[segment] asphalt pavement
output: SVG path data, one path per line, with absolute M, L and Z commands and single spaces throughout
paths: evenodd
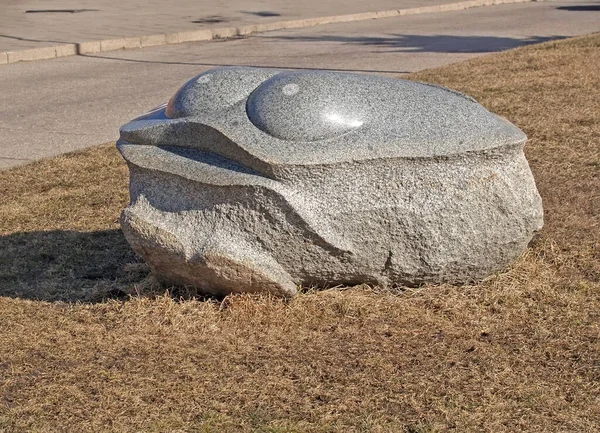
M 411 72 L 432 68 L 527 44 L 591 33 L 600 31 L 600 9 L 598 1 L 547 1 L 495 6 L 462 11 L 381 19 L 266 33 L 237 39 L 173 45 L 4 65 L 0 69 L 0 169 L 18 165 L 116 139 L 119 127 L 131 119 L 164 102 L 188 79 L 205 70 L 221 65 L 242 65 L 281 68 L 325 69 L 377 74 L 398 77 Z

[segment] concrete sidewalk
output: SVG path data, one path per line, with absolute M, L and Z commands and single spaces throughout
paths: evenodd
M 266 31 L 307 27 L 335 22 L 346 22 L 379 18 L 457 10 L 497 4 L 525 2 L 536 0 L 374 0 L 367 2 L 356 0 L 306 0 L 299 2 L 288 0 L 235 0 L 212 2 L 200 2 L 189 0 L 173 0 L 168 2 L 150 0 L 142 7 L 131 0 L 0 0 L 0 64 L 68 56 L 78 54 L 89 54 L 116 50 L 231 37 Z
M 0 66 L 0 169 L 18 165 L 116 139 L 119 127 L 133 118 L 166 101 L 189 78 L 205 70 L 222 65 L 241 65 L 280 68 L 314 68 L 379 74 L 396 77 L 406 73 L 439 66 L 526 44 L 600 31 L 600 12 L 571 12 L 573 5 L 593 5 L 596 0 L 555 1 L 551 0 L 468 10 L 327 25 L 290 31 L 279 31 L 217 42 L 192 43 L 69 57 L 39 62 L 23 62 Z

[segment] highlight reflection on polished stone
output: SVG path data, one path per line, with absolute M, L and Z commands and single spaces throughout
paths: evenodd
M 238 67 L 214 69 L 191 79 L 166 104 L 122 127 L 118 148 L 129 164 L 131 202 L 121 217 L 122 228 L 133 248 L 149 262 L 159 280 L 167 284 L 195 286 L 208 293 L 267 292 L 287 296 L 294 294 L 298 285 L 329 285 L 358 283 L 416 285 L 428 282 L 463 282 L 479 279 L 503 268 L 523 252 L 533 233 L 543 226 L 542 204 L 523 151 L 526 137 L 518 128 L 461 93 L 428 84 L 372 76 L 316 71 L 280 71 Z

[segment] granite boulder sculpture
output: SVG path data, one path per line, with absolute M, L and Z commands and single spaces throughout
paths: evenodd
M 211 70 L 192 79 L 181 88 L 167 104 L 123 126 L 117 146 L 130 167 L 130 205 L 122 212 L 121 225 L 130 244 L 150 265 L 158 279 L 168 285 L 189 285 L 211 294 L 238 292 L 266 292 L 286 296 L 295 295 L 298 285 L 329 285 L 367 283 L 382 285 L 417 285 L 428 282 L 463 282 L 476 280 L 502 269 L 523 252 L 535 231 L 543 227 L 542 203 L 523 152 L 526 135 L 505 119 L 493 114 L 468 96 L 442 87 L 396 79 L 318 71 L 282 71 L 235 67 Z

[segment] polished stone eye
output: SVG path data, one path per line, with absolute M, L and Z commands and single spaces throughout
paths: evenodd
M 268 70 L 240 67 L 232 67 L 230 68 L 222 68 L 206 72 L 195 77 L 182 86 L 170 100 L 166 109 L 166 115 L 170 118 L 182 118 L 217 111 L 231 106 L 244 99 L 260 84 L 278 72 Z
M 258 128 L 268 134 L 280 139 L 294 141 L 315 141 L 335 137 L 360 127 L 368 121 L 370 113 L 368 100 L 364 96 L 364 83 L 361 77 L 340 74 L 326 73 L 322 72 L 316 73 L 312 72 L 296 72 L 282 73 L 269 79 L 255 90 L 248 99 L 246 108 L 249 119 Z

